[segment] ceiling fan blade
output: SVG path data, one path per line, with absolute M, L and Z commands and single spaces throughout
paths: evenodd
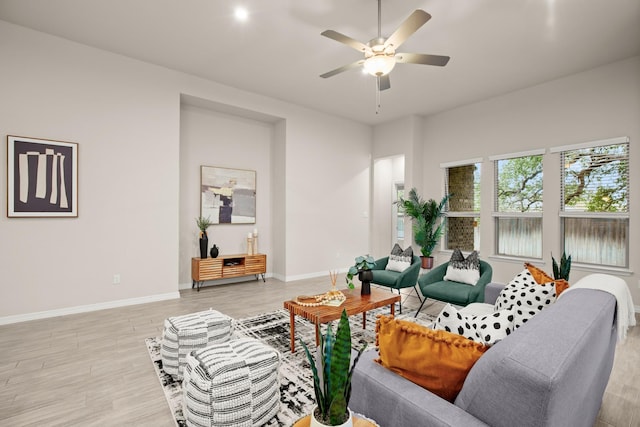
M 321 35 L 339 42 L 351 47 L 361 52 L 366 52 L 370 47 L 352 38 L 340 33 L 333 30 L 326 30 L 321 33 Z
M 397 63 L 408 63 L 428 65 L 441 66 L 445 66 L 448 62 L 450 58 L 449 56 L 431 55 L 427 54 L 407 53 L 397 53 L 395 57 Z
M 385 41 L 384 46 L 393 45 L 394 49 L 396 49 L 410 36 L 414 33 L 431 18 L 431 15 L 421 9 L 417 9 L 411 14 L 389 38 Z
M 361 66 L 364 62 L 364 60 L 360 60 L 355 62 L 335 69 L 320 75 L 320 77 L 324 78 L 328 78 L 345 71 Z
M 379 90 L 381 91 L 385 90 L 390 89 L 390 79 L 388 73 L 387 75 L 383 75 L 378 77 L 378 82 Z

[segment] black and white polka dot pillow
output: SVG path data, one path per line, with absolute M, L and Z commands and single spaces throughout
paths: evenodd
M 536 314 L 556 301 L 556 289 L 554 281 L 549 283 L 525 287 L 519 290 L 518 294 L 518 298 L 513 306 L 514 322 L 515 329 L 520 327 Z
M 461 335 L 471 340 L 482 343 L 486 345 L 492 345 L 501 340 L 513 332 L 514 328 L 514 316 L 512 310 L 507 309 L 481 316 L 463 315 L 454 307 L 449 304 L 447 304 L 438 316 L 433 329 L 439 330 L 440 329 Z
M 495 307 L 496 311 L 513 307 L 518 299 L 522 296 L 522 289 L 531 286 L 536 286 L 537 283 L 527 268 L 513 278 L 505 288 L 503 288 L 496 300 Z
M 476 317 L 472 322 L 475 327 L 477 335 L 481 342 L 487 345 L 492 345 L 508 336 L 515 330 L 514 321 L 514 314 L 512 309 L 503 309 L 490 314 Z
M 476 333 L 476 331 L 467 317 L 459 313 L 457 309 L 450 304 L 446 304 L 445 306 L 437 317 L 433 329 L 438 330 L 444 330 L 452 333 L 457 334 L 474 341 L 478 341 L 479 336 Z

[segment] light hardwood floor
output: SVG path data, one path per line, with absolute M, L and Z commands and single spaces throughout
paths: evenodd
M 328 277 L 284 283 L 273 279 L 204 287 L 199 293 L 191 290 L 182 291 L 179 299 L 0 326 L 0 426 L 174 426 L 173 420 L 144 344 L 144 338 L 161 335 L 163 320 L 167 317 L 212 308 L 236 318 L 249 316 L 282 308 L 283 301 L 297 295 L 319 293 L 328 290 Z M 596 427 L 640 426 L 640 326 L 631 331 L 626 343 L 618 347 L 613 371 Z M 418 301 L 413 294 L 407 297 L 404 308 L 417 307 Z M 344 283 L 341 276 L 338 283 Z

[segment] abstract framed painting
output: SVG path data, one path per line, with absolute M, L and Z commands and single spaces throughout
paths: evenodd
M 78 217 L 78 144 L 76 143 L 7 135 L 7 217 Z
M 215 224 L 254 224 L 256 217 L 256 172 L 252 170 L 234 169 L 229 168 L 206 166 L 202 165 L 201 170 L 201 216 L 210 218 L 211 222 Z

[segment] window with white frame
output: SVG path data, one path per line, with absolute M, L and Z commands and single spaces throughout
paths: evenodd
M 629 240 L 629 139 L 623 137 L 577 145 L 553 148 L 551 152 L 561 152 L 561 209 L 562 245 L 565 252 L 572 255 L 572 262 L 625 268 L 629 266 L 628 254 Z
M 445 247 L 450 250 L 458 248 L 463 251 L 480 250 L 480 191 L 481 159 L 475 159 L 464 162 L 442 165 L 445 169 L 445 194 L 449 194 L 446 227 Z
M 543 149 L 524 153 L 489 157 L 494 161 L 495 179 L 495 201 L 493 214 L 495 225 L 496 255 L 510 256 L 542 259 L 542 224 L 543 202 Z

